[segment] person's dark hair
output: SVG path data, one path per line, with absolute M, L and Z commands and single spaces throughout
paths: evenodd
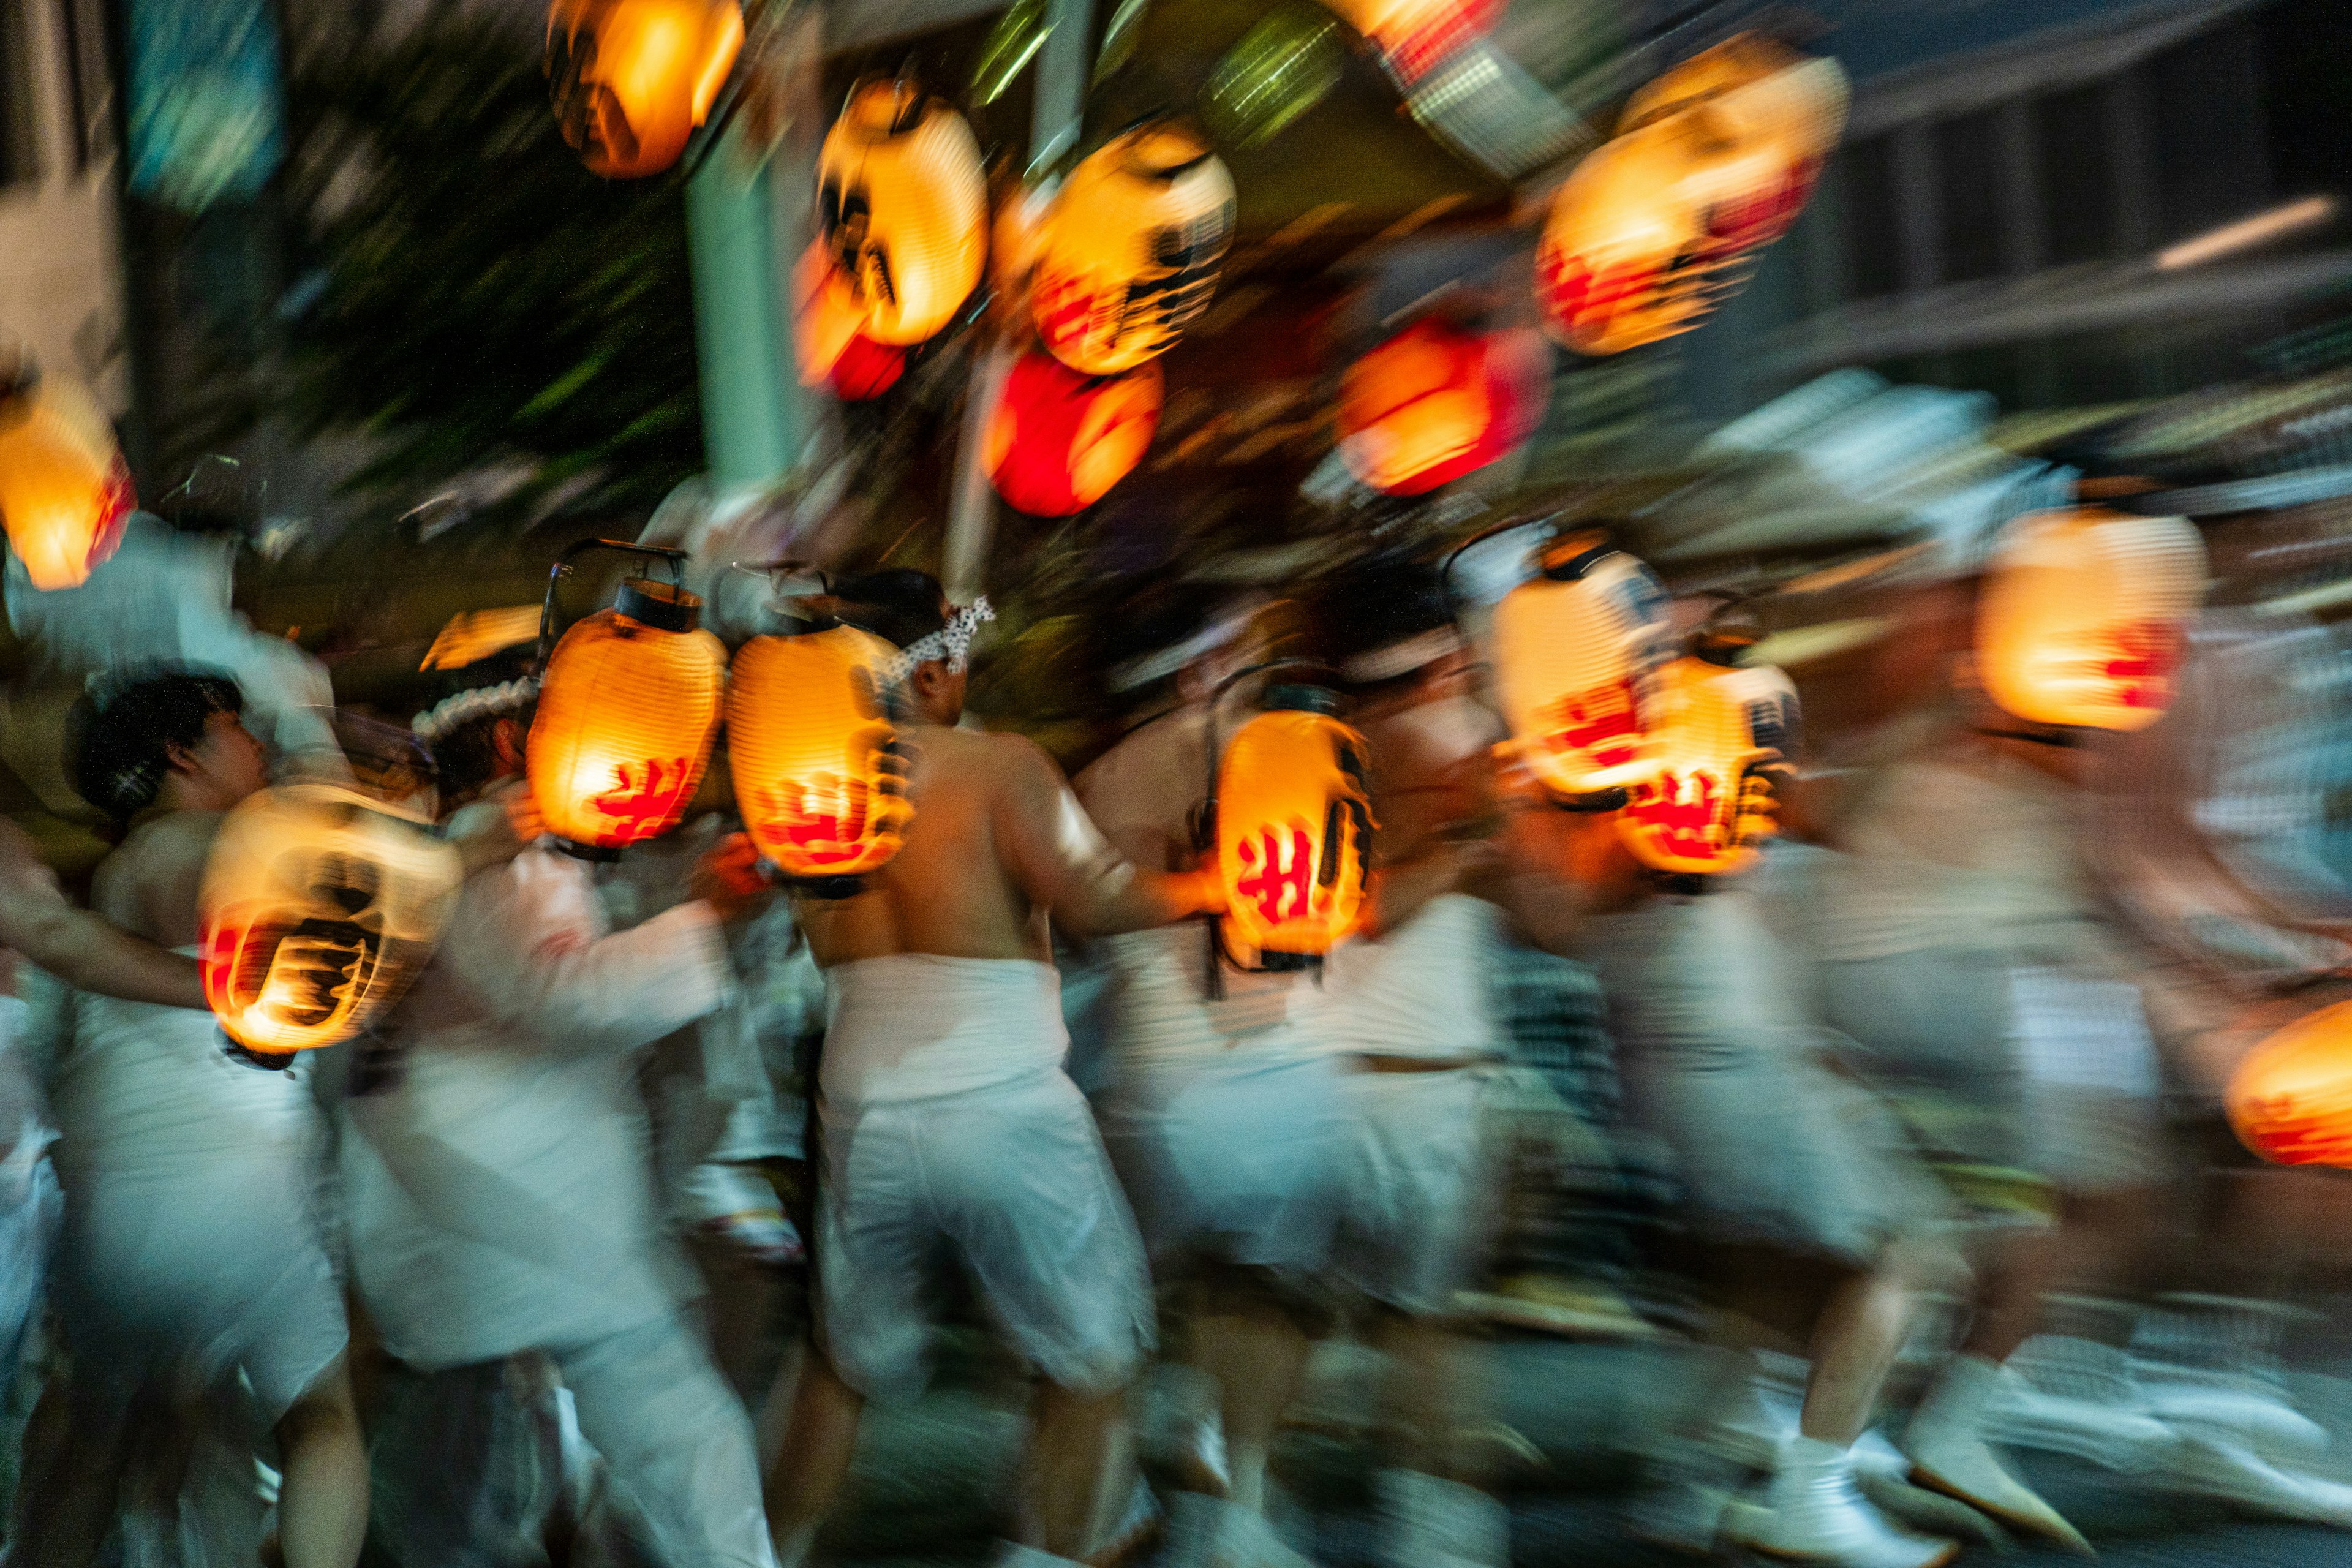
M 1202 633 L 1234 600 L 1232 591 L 1204 584 L 1152 583 L 1120 596 L 1096 623 L 1091 634 L 1090 664 L 1104 684 L 1106 698 L 1114 708 L 1134 710 L 1161 702 L 1174 691 L 1185 666 L 1181 663 L 1153 674 L 1137 675 L 1136 666 Z
M 1314 657 L 1336 668 L 1453 625 L 1452 614 L 1437 564 L 1413 556 L 1385 554 L 1365 558 L 1336 572 L 1321 583 L 1312 595 L 1310 642 Z M 1377 679 L 1348 681 L 1350 688 L 1364 692 L 1408 683 L 1418 675 L 1418 666 Z
M 165 669 L 124 679 L 119 678 L 79 699 L 67 718 L 67 757 L 76 790 L 85 800 L 120 823 L 127 823 L 153 803 L 170 769 L 169 748 L 191 748 L 202 742 L 209 717 L 215 712 L 241 715 L 244 699 L 236 681 L 221 674 L 186 669 Z
M 943 591 L 938 579 L 927 573 L 911 569 L 888 569 L 847 577 L 834 584 L 834 595 L 842 602 L 841 619 L 877 635 L 902 649 L 944 629 L 947 623 Z

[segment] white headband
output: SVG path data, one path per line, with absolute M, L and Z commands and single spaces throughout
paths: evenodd
M 452 733 L 464 725 L 484 715 L 515 713 L 535 698 L 540 685 L 536 678 L 524 678 L 513 681 L 460 691 L 426 711 L 416 714 L 411 724 L 412 731 L 428 745 Z
M 1253 620 L 1254 612 L 1246 610 L 1204 626 L 1186 639 L 1159 651 L 1140 655 L 1113 666 L 1106 675 L 1108 689 L 1114 694 L 1125 692 L 1172 674 L 1205 655 L 1234 642 Z
M 901 683 L 920 663 L 945 658 L 950 673 L 961 673 L 967 666 L 969 647 L 980 624 L 995 620 L 995 613 L 983 594 L 971 605 L 953 611 L 942 629 L 926 636 L 901 650 L 880 668 L 882 683 L 887 689 Z
M 1443 626 L 1403 640 L 1370 650 L 1347 659 L 1338 667 L 1342 679 L 1351 683 L 1369 684 L 1394 678 L 1423 667 L 1458 651 L 1462 645 L 1457 631 L 1450 626 Z

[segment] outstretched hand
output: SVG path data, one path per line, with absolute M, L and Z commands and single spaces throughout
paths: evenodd
M 774 892 L 774 886 L 762 870 L 760 850 L 748 834 L 740 832 L 728 836 L 699 858 L 691 875 L 688 887 L 693 896 L 708 903 L 722 921 L 732 921 L 757 911 Z

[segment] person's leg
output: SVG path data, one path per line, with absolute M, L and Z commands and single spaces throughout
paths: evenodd
M 120 1510 L 119 1500 L 131 1455 L 131 1426 L 113 1401 L 77 1396 L 67 1378 L 54 1376 L 41 1394 L 27 1435 L 55 1434 L 54 1444 L 40 1447 L 28 1440 L 6 1560 L 15 1568 L 85 1568 L 94 1561 Z
M 1801 1436 L 1850 1448 L 1868 1426 L 1885 1379 L 1900 1351 L 1910 1323 L 1918 1288 L 1917 1268 L 1906 1258 L 1892 1253 L 1877 1267 L 1851 1273 L 1832 1289 L 1817 1320 L 1810 1343 L 1811 1369 L 1800 1421 Z
M 1215 1381 L 1218 1390 L 1231 1500 L 1253 1512 L 1265 1512 L 1267 1468 L 1272 1444 L 1281 1421 L 1302 1385 L 1313 1343 L 1296 1315 L 1265 1289 L 1244 1282 L 1219 1280 L 1203 1284 L 1191 1324 L 1193 1365 Z
M 1050 1554 L 1079 1561 L 1100 1550 L 1118 1529 L 1136 1485 L 1126 1386 L 1102 1391 L 1073 1390 L 1040 1379 L 1032 1405 L 1033 1426 L 1024 1480 L 1023 1512 L 1034 1543 Z
M 844 1382 L 823 1353 L 813 1347 L 801 1353 L 799 1375 L 790 1399 L 790 1413 L 776 1456 L 765 1477 L 764 1504 L 776 1553 L 783 1568 L 797 1568 L 805 1562 L 821 1524 L 835 1504 L 849 1471 L 864 1404 L 863 1398 Z
M 367 1459 L 345 1363 L 341 1358 L 279 1417 L 274 1426 L 281 1458 L 278 1536 L 286 1568 L 351 1568 L 357 1561 L 365 1536 L 370 1498 Z

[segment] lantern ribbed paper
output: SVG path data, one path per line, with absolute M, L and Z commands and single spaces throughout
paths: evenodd
M 1268 695 L 1268 709 L 1242 725 L 1226 744 L 1220 765 L 1215 809 L 1217 868 L 1229 903 L 1223 927 L 1228 952 L 1256 951 L 1265 962 L 1298 961 L 1321 955 L 1357 927 L 1361 918 L 1371 828 L 1363 738 L 1328 711 L 1328 694 L 1277 686 Z
M 1659 717 L 1649 736 L 1654 748 L 1651 774 L 1619 815 L 1620 834 L 1636 858 L 1654 869 L 1674 873 L 1729 873 L 1746 868 L 1774 828 L 1767 783 L 1751 773 L 1754 765 L 1791 749 L 1797 730 L 1797 697 L 1786 675 L 1772 667 L 1727 668 L 1686 656 L 1669 664 L 1661 671 Z
M 1379 45 L 1385 59 L 1400 80 L 1409 85 L 1465 44 L 1490 32 L 1506 10 L 1500 0 L 1325 0 L 1329 8 L 1366 37 Z
M 76 586 L 113 552 L 135 501 L 129 474 L 106 416 L 84 388 L 60 376 L 46 375 L 29 390 L 0 399 L 0 526 L 35 588 L 49 590 Z
M 854 302 L 822 245 L 813 245 L 795 267 L 794 355 L 801 382 L 809 386 L 828 386 L 845 401 L 862 401 L 879 396 L 902 377 L 908 352 L 874 341 L 861 330 L 866 312 Z
M 913 815 L 893 746 L 894 729 L 885 710 L 879 673 L 895 652 L 882 638 L 845 625 L 788 636 L 761 636 L 744 644 L 734 656 L 728 703 L 729 748 L 737 800 L 748 829 L 765 858 L 787 875 L 803 879 L 855 876 L 878 869 L 897 853 Z
M 1416 323 L 1358 360 L 1343 375 L 1339 415 L 1340 455 L 1360 481 L 1384 493 L 1417 495 L 1469 474 L 1507 454 L 1535 429 L 1549 395 L 1549 352 L 1533 331 L 1474 333 L 1432 319 Z
M 605 177 L 632 178 L 657 174 L 677 162 L 693 130 L 707 121 L 744 41 L 744 23 L 737 0 L 553 0 L 544 46 L 551 95 L 563 137 L 593 173 Z
M 200 954 L 206 998 L 228 1037 L 252 1052 L 274 1056 L 336 1045 L 352 1037 L 394 1003 L 433 952 L 463 876 L 456 848 L 431 835 L 424 820 L 341 785 L 304 781 L 257 793 L 228 812 L 210 849 L 200 892 Z
M 1014 363 L 989 424 L 983 448 L 983 465 L 996 490 L 1016 509 L 1035 516 L 1068 516 L 1094 503 L 1136 467 L 1151 442 L 1160 413 L 1163 384 L 1160 368 L 1150 363 L 1121 376 L 1084 376 L 1045 354 L 1032 353 Z
M 1654 771 L 1653 749 L 1646 733 L 1657 715 L 1659 669 L 1669 655 L 1669 622 L 1664 588 L 1643 563 L 1604 546 L 1574 552 L 1511 591 L 1496 606 L 1494 620 L 1495 665 L 1503 709 L 1518 758 L 1553 795 L 1572 797 L 1635 784 Z
M 1978 675 L 1987 693 L 2005 710 L 2028 721 L 2130 731 L 2155 722 L 2169 705 L 2188 626 L 2203 595 L 2206 562 L 2198 531 L 2183 519 L 2139 517 L 2095 508 L 2081 508 L 2020 518 L 1998 540 L 1979 602 L 1976 657 Z
M 665 584 L 638 580 L 625 585 L 617 605 L 579 621 L 559 641 L 541 678 L 538 711 L 528 740 L 527 766 L 533 795 L 549 833 L 577 848 L 612 851 L 666 832 L 677 824 L 699 783 L 720 712 L 725 655 L 716 637 L 695 626 L 700 601 Z
M 2247 1056 L 2231 1077 L 2224 1097 L 2232 1126 L 2247 1148 L 2273 1163 L 2352 1166 L 2352 1001 L 2322 1008 L 2272 1034 Z
M 902 82 L 874 81 L 858 88 L 824 140 L 818 160 L 818 220 L 842 288 L 863 316 L 858 329 L 879 344 L 905 346 L 923 342 L 946 327 L 979 282 L 987 250 L 985 184 L 979 152 L 968 124 L 951 108 Z
M 1032 311 L 1041 342 L 1063 363 L 1089 375 L 1109 375 L 1133 369 L 1173 344 L 1182 327 L 1206 309 L 1236 222 L 1234 190 L 1230 175 L 1204 142 L 1188 131 L 1162 122 L 1123 134 L 1087 157 L 1070 174 L 1043 226 L 1034 269 Z

